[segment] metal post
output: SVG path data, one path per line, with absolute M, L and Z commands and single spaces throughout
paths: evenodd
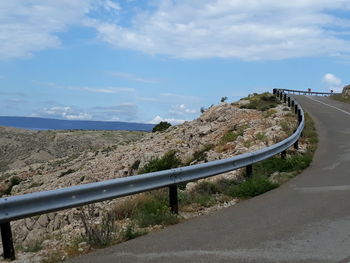
M 299 113 L 298 112 L 298 107 L 295 103 L 294 110 L 295 108 L 295 114 Z
M 0 224 L 2 241 L 3 249 L 3 255 L 4 259 L 16 260 L 15 259 L 15 250 L 14 250 L 12 234 L 10 222 L 7 222 Z
M 247 167 L 246 165 L 246 177 L 249 178 L 253 176 L 253 169 L 252 165 L 248 165 Z
M 291 103 L 292 107 L 291 105 L 292 109 L 295 105 L 294 100 L 292 100 Z
M 287 99 L 288 103 L 288 107 L 292 106 L 291 105 L 291 100 L 289 96 Z
M 286 103 L 287 99 L 287 95 L 285 93 L 283 97 L 284 103 Z
M 174 185 L 170 185 L 169 188 L 169 202 L 170 208 L 172 213 L 177 214 L 178 214 L 178 195 L 177 186 L 176 184 Z
M 300 124 L 302 122 L 302 118 L 301 111 L 302 110 L 298 109 L 298 123 Z
M 286 159 L 286 150 L 285 150 L 281 152 L 281 157 L 282 159 Z

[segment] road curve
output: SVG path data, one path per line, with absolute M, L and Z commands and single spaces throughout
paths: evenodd
M 130 263 L 141 262 L 227 262 L 242 263 L 287 262 L 312 263 L 316 262 L 333 263 L 345 263 L 350 262 L 350 209 L 349 205 L 350 195 L 350 105 L 331 100 L 325 97 L 295 96 L 304 108 L 314 119 L 319 136 L 319 146 L 311 166 L 300 175 L 274 190 L 262 195 L 209 215 L 202 216 L 118 245 L 79 257 L 68 260 L 68 262 L 82 263 L 95 262 L 101 263 L 108 262 Z

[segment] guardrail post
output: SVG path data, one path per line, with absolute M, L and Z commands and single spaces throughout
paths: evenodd
M 282 100 L 283 96 L 283 92 L 280 92 L 280 100 Z
M 295 104 L 293 99 L 291 102 L 291 107 L 294 108 Z
M 169 202 L 170 208 L 172 213 L 177 214 L 178 214 L 178 196 L 177 185 L 175 184 L 169 186 Z
M 299 113 L 298 112 L 298 107 L 295 103 L 294 108 L 295 114 Z
M 291 100 L 289 96 L 287 99 L 288 103 L 288 107 L 292 106 L 291 105 Z
M 252 165 L 248 165 L 247 167 L 246 165 L 246 177 L 249 178 L 253 176 L 253 169 Z
M 302 118 L 301 111 L 302 110 L 298 109 L 298 123 L 300 124 L 302 122 Z
M 286 159 L 286 150 L 285 150 L 281 152 L 281 157 L 282 159 Z
M 276 94 L 277 93 L 277 89 L 273 89 L 273 94 Z
M 3 249 L 3 258 L 6 259 L 15 260 L 15 250 L 14 250 L 12 234 L 10 222 L 6 222 L 1 224 L 0 223 L 2 241 Z
M 287 99 L 287 95 L 285 93 L 283 97 L 284 103 L 286 103 Z

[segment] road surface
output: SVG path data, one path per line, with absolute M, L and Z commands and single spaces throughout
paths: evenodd
M 298 176 L 276 189 L 265 194 L 211 214 L 199 217 L 115 246 L 68 260 L 70 262 L 80 263 L 96 262 L 100 263 L 109 262 L 129 263 L 144 262 L 215 262 L 254 263 L 275 262 L 284 263 L 345 262 L 350 262 L 350 106 L 324 97 L 295 96 L 305 110 L 312 116 L 315 121 L 319 137 L 319 146 L 311 166 Z

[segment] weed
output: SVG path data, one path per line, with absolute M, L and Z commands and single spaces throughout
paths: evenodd
M 230 194 L 232 197 L 245 198 L 253 197 L 261 194 L 271 190 L 277 187 L 279 185 L 278 184 L 270 182 L 267 177 L 263 176 L 252 176 L 254 177 L 248 179 L 244 182 L 240 184 L 232 186 L 230 190 L 229 189 Z
M 112 244 L 112 242 L 116 240 L 116 236 L 117 226 L 115 222 L 115 218 L 112 213 L 108 212 L 103 216 L 100 224 L 97 224 L 93 221 L 95 220 L 94 207 L 93 205 L 89 205 L 86 212 L 81 211 L 80 216 L 85 231 L 82 235 L 83 239 L 94 248 L 101 248 L 106 247 Z
M 256 139 L 261 141 L 265 141 L 267 138 L 266 134 L 262 132 L 260 132 L 256 134 L 255 137 Z
M 140 203 L 136 208 L 134 212 L 132 217 L 137 223 L 141 227 L 145 227 L 155 225 L 169 225 L 174 224 L 179 222 L 179 218 L 177 216 L 170 212 L 167 202 L 165 202 L 165 199 L 156 198 L 155 196 L 149 196 L 149 200 L 146 200 L 146 202 Z
M 233 132 L 235 131 L 229 131 L 224 135 L 223 136 L 220 141 L 220 144 L 225 144 L 229 142 L 235 141 L 239 136 L 243 136 L 243 131 Z
M 186 161 L 186 165 L 188 165 L 192 163 L 194 161 L 204 161 L 206 157 L 206 152 L 212 149 L 215 146 L 212 144 L 206 144 L 203 148 L 194 152 L 192 158 Z
M 175 168 L 181 165 L 181 161 L 176 155 L 176 151 L 174 150 L 170 150 L 169 152 L 165 153 L 162 157 L 153 159 L 147 163 L 144 167 L 138 170 L 138 174 L 141 174 L 153 172 Z
M 136 230 L 135 225 L 134 223 L 129 223 L 126 228 L 123 230 L 122 231 L 120 235 L 122 236 L 120 237 L 122 241 L 125 241 L 133 239 L 143 235 L 147 234 L 147 231 L 143 230 Z
M 42 242 L 37 241 L 35 242 L 32 244 L 31 244 L 27 247 L 22 250 L 25 252 L 37 252 L 41 250 L 42 250 Z

